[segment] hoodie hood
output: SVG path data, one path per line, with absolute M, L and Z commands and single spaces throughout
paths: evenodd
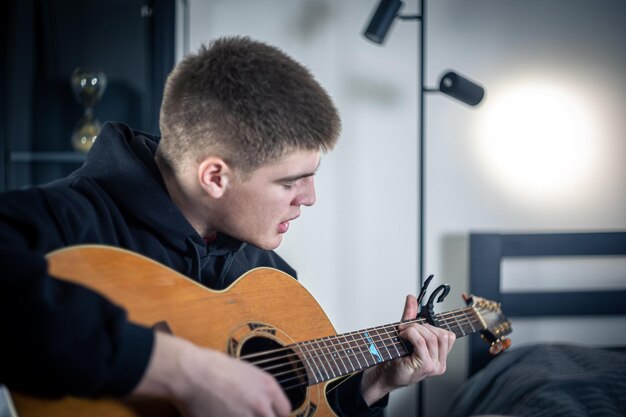
M 188 237 L 199 243 L 203 243 L 202 239 L 169 197 L 162 178 L 154 160 L 159 138 L 142 132 L 132 130 L 124 124 L 108 122 L 104 125 L 98 138 L 89 152 L 84 165 L 71 175 L 93 179 L 115 201 L 127 221 L 138 224 L 149 232 L 178 244 L 180 249 L 184 249 L 184 240 Z
M 155 236 L 167 248 L 184 256 L 188 261 L 186 274 L 202 282 L 203 270 L 210 262 L 210 257 L 217 256 L 226 258 L 220 268 L 218 281 L 222 281 L 232 260 L 227 259 L 243 248 L 245 243 L 230 237 L 222 235 L 208 245 L 187 220 L 169 196 L 154 158 L 160 137 L 134 130 L 121 123 L 104 123 L 100 134 L 87 156 L 85 164 L 70 176 L 88 178 L 97 183 L 116 203 L 127 224 L 145 233 Z

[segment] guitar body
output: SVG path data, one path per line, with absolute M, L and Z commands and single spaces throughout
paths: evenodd
M 104 295 L 127 310 L 130 320 L 148 326 L 161 327 L 198 345 L 224 352 L 237 357 L 259 339 L 279 346 L 336 334 L 331 323 L 316 301 L 306 289 L 289 275 L 270 268 L 257 268 L 244 275 L 224 291 L 214 291 L 152 260 L 122 249 L 94 245 L 67 248 L 48 254 L 49 268 L 51 275 L 86 286 Z M 11 392 L 18 417 L 53 416 L 73 417 L 96 416 L 116 417 L 175 415 L 175 409 L 166 402 L 148 399 L 122 400 L 108 398 L 89 400 L 68 397 L 60 400 L 43 400 Z M 293 416 L 335 416 L 328 404 L 325 395 L 326 381 L 304 389 L 303 398 L 297 399 Z

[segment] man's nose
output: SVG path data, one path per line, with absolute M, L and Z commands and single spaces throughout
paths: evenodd
M 294 202 L 294 205 L 298 205 L 311 206 L 316 202 L 316 195 L 315 190 L 314 179 L 312 176 L 303 179 L 301 191 L 297 196 Z

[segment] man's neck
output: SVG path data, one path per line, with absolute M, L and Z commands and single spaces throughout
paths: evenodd
M 214 235 L 216 231 L 207 226 L 205 220 L 206 212 L 203 208 L 199 207 L 200 203 L 203 199 L 202 193 L 197 190 L 192 181 L 185 181 L 180 177 L 173 173 L 171 173 L 161 167 L 157 162 L 160 171 L 168 194 L 173 202 L 196 231 L 202 237 Z

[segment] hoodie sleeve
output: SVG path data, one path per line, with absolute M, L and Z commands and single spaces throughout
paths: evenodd
M 0 298 L 0 325 L 4 335 L 0 344 L 0 381 L 10 388 L 37 395 L 54 397 L 63 395 L 90 396 L 99 394 L 122 395 L 129 393 L 138 384 L 146 369 L 153 345 L 153 334 L 151 330 L 134 324 L 128 321 L 124 310 L 114 305 L 98 294 L 81 286 L 54 278 L 48 274 L 45 253 L 64 245 L 62 229 L 47 208 L 46 202 L 40 191 L 33 189 L 27 191 L 7 192 L 0 195 Z
M 327 391 L 328 392 L 327 399 L 329 404 L 335 413 L 341 417 L 380 417 L 384 416 L 384 410 L 387 406 L 389 398 L 388 394 L 374 404 L 368 406 L 364 399 L 361 389 L 362 371 L 352 375 L 334 382 L 331 385 Z

